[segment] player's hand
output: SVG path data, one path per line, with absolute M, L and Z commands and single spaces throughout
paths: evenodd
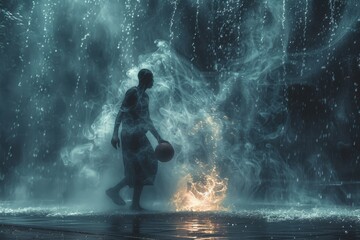
M 120 147 L 120 140 L 118 136 L 113 136 L 111 140 L 111 143 L 114 148 L 117 149 L 117 147 Z

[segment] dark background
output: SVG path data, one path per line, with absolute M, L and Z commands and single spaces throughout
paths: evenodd
M 360 7 L 356 0 L 340 1 L 284 1 L 286 5 L 279 1 L 198 1 L 162 1 L 150 0 L 137 2 L 111 1 L 107 2 L 97 1 L 80 2 L 70 1 L 0 1 L 0 32 L 0 198 L 15 199 L 17 186 L 25 184 L 31 198 L 54 196 L 67 198 L 65 192 L 45 191 L 60 183 L 67 186 L 73 185 L 72 177 L 77 171 L 63 164 L 60 158 L 60 151 L 65 146 L 74 146 L 83 142 L 82 127 L 89 125 L 100 113 L 104 103 L 117 102 L 120 98 L 112 88 L 121 79 L 125 79 L 127 71 L 138 64 L 139 56 L 156 52 L 155 40 L 167 41 L 175 54 L 201 73 L 208 89 L 216 95 L 222 91 L 224 82 L 232 80 L 234 84 L 216 110 L 228 116 L 233 125 L 224 132 L 225 152 L 240 146 L 241 159 L 252 158 L 258 164 L 257 179 L 239 189 L 237 184 L 242 175 L 236 172 L 236 161 L 225 154 L 216 164 L 220 167 L 222 176 L 228 177 L 234 196 L 242 191 L 250 198 L 271 200 L 292 199 L 291 195 L 295 190 L 320 199 L 324 194 L 336 202 L 356 203 L 356 191 L 360 177 L 360 101 L 360 40 Z M 247 163 L 237 160 L 239 165 Z M 85 109 L 84 103 L 91 107 Z

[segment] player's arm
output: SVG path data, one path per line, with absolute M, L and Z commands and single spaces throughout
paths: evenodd
M 147 111 L 146 115 L 147 121 L 148 129 L 156 139 L 159 142 L 157 143 L 165 142 L 166 142 L 166 141 L 162 139 L 160 135 L 156 129 L 150 117 L 149 108 L 147 105 Z
M 111 141 L 112 146 L 116 149 L 118 148 L 116 147 L 120 147 L 120 140 L 118 136 L 118 132 L 122 119 L 123 115 L 123 111 L 120 109 L 117 115 L 114 126 L 113 135 Z
M 148 124 L 149 130 L 157 140 L 158 142 L 159 143 L 160 143 L 164 141 L 161 137 L 160 135 L 154 126 L 154 125 L 151 119 L 150 118 L 149 116 L 148 120 Z
M 113 137 L 118 137 L 118 131 L 122 120 L 123 114 L 123 113 L 122 109 L 120 109 L 115 120 L 114 128 L 113 133 Z
M 120 125 L 123 119 L 124 113 L 132 109 L 136 105 L 137 101 L 136 91 L 133 89 L 131 89 L 126 92 L 125 97 L 122 104 L 120 109 L 115 120 L 113 135 L 111 141 L 112 146 L 116 149 L 118 148 L 116 147 L 120 147 L 120 140 L 118 136 L 118 133 Z

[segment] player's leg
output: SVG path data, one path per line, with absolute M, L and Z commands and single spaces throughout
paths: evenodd
M 134 188 L 132 204 L 131 209 L 134 210 L 143 210 L 143 209 L 140 204 L 140 199 L 143 188 L 143 185 L 139 183 L 138 183 L 136 184 L 135 184 Z
M 107 196 L 111 198 L 114 203 L 118 205 L 125 205 L 125 202 L 119 194 L 120 190 L 127 185 L 128 185 L 127 180 L 128 179 L 124 178 L 118 184 L 113 187 L 106 190 L 106 192 Z

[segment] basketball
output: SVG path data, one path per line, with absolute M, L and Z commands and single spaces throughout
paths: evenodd
M 156 147 L 155 151 L 155 155 L 158 160 L 162 162 L 167 162 L 171 160 L 173 158 L 174 154 L 174 149 L 170 143 L 166 142 L 162 142 Z

